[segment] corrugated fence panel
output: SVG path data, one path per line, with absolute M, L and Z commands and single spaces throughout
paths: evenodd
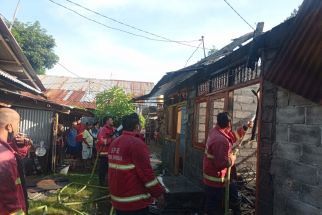
M 44 141 L 45 142 L 45 146 L 47 150 L 50 148 L 51 141 L 52 125 L 53 112 L 49 111 L 31 109 L 21 108 L 15 108 L 15 110 L 19 113 L 21 118 L 20 127 L 20 131 L 25 134 L 26 134 L 31 137 L 35 146 L 39 146 L 40 141 Z

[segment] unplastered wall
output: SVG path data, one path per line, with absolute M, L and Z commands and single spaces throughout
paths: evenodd
M 273 214 L 278 215 L 285 215 L 289 214 L 296 215 L 321 215 L 322 213 L 322 116 L 322 106 L 314 103 L 282 88 L 277 88 L 276 103 L 275 139 L 272 149 L 272 158 L 270 172 L 272 179 L 274 194 Z
M 252 119 L 255 116 L 257 108 L 257 97 L 253 94 L 252 90 L 256 92 L 259 90 L 259 84 L 256 84 L 234 90 L 233 93 L 233 129 L 237 129 L 243 126 L 243 125 L 247 125 L 248 121 Z M 243 139 L 243 143 L 239 151 L 237 158 L 236 167 L 237 165 L 237 171 L 245 172 L 244 171 L 255 173 L 256 171 L 256 158 L 257 146 L 256 135 L 254 140 L 251 142 L 252 129 L 248 129 L 244 138 Z

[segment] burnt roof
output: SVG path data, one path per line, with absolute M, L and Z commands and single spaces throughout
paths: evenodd
M 174 92 L 185 86 L 196 84 L 209 79 L 209 77 L 219 74 L 233 64 L 240 63 L 246 59 L 248 62 L 248 66 L 250 66 L 257 61 L 261 54 L 260 51 L 264 49 L 275 48 L 281 46 L 291 26 L 292 26 L 295 19 L 291 18 L 270 30 L 258 36 L 253 33 L 254 37 L 252 41 L 243 46 L 236 44 L 239 48 L 219 59 L 210 56 L 192 65 L 174 72 L 170 72 L 163 76 L 161 80 L 156 85 L 149 94 L 136 98 L 136 100 L 145 100 L 160 95 L 165 92 L 165 94 Z M 249 39 L 248 34 L 241 36 L 245 39 Z
M 312 0 L 305 0 L 295 18 L 294 23 L 288 34 L 287 38 L 281 49 L 273 61 L 271 69 L 266 74 L 264 78 L 280 86 L 317 103 L 322 104 L 322 23 L 322 1 Z

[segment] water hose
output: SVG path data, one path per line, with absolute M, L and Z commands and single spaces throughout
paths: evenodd
M 229 197 L 230 185 L 229 187 L 230 183 L 231 169 L 231 167 L 228 167 L 227 174 L 227 176 L 225 180 L 226 184 L 225 185 L 225 204 L 224 202 L 225 208 L 225 213 L 223 214 L 228 215 L 229 215 Z
M 106 190 L 109 188 L 95 185 L 91 185 L 90 183 L 92 180 L 94 175 L 98 160 L 99 156 L 99 153 L 98 153 L 95 160 L 94 165 L 91 172 L 89 179 L 86 184 L 82 183 L 73 182 L 68 184 L 61 189 L 58 193 L 57 198 L 58 203 L 66 209 L 75 213 L 79 215 L 87 215 L 87 213 L 85 213 L 70 207 L 70 206 L 74 205 L 78 205 L 92 203 L 101 201 L 110 198 L 110 195 L 106 195 L 98 198 L 85 201 L 69 202 L 65 202 L 70 196 L 62 200 L 61 196 L 65 190 L 69 187 L 73 185 L 81 185 L 82 187 L 77 192 L 72 194 L 72 195 L 76 195 L 80 193 L 86 189 L 88 187 L 96 188 Z
M 28 210 L 28 214 L 30 214 L 34 213 L 38 211 L 41 211 L 42 209 L 43 214 L 42 212 L 43 215 L 47 214 L 48 210 L 47 205 L 42 205 L 44 206 L 41 206 Z
M 225 208 L 224 209 L 224 213 L 225 215 L 229 215 L 229 193 L 230 189 L 231 173 L 231 165 L 227 170 L 227 175 L 225 179 L 225 197 L 224 204 Z M 242 138 L 239 141 L 239 142 L 235 148 L 234 146 L 232 150 L 233 154 L 237 155 L 239 151 L 240 144 L 243 142 L 244 138 L 246 135 L 244 134 Z
M 114 215 L 115 213 L 114 207 L 112 206 L 110 210 L 110 211 L 109 215 Z

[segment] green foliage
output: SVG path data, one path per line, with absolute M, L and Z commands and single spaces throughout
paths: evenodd
M 12 29 L 12 33 L 21 47 L 24 53 L 32 66 L 35 70 L 37 74 L 45 74 L 45 69 L 51 69 L 58 62 L 59 58 L 54 52 L 54 48 L 56 45 L 54 38 L 50 35 L 48 35 L 45 29 L 41 28 L 40 23 L 37 21 L 32 24 L 30 23 L 24 23 L 17 21 L 15 21 Z
M 145 128 L 146 120 L 142 114 L 139 114 L 140 124 L 141 128 Z
M 96 96 L 96 107 L 95 114 L 98 118 L 102 118 L 106 116 L 112 116 L 118 123 L 122 117 L 135 111 L 135 107 L 132 101 L 131 102 L 131 97 L 127 95 L 123 89 L 118 87 L 114 87 L 112 88 L 104 91 Z
M 208 56 L 212 55 L 213 54 L 219 50 L 214 46 L 211 48 L 212 49 L 208 51 Z

